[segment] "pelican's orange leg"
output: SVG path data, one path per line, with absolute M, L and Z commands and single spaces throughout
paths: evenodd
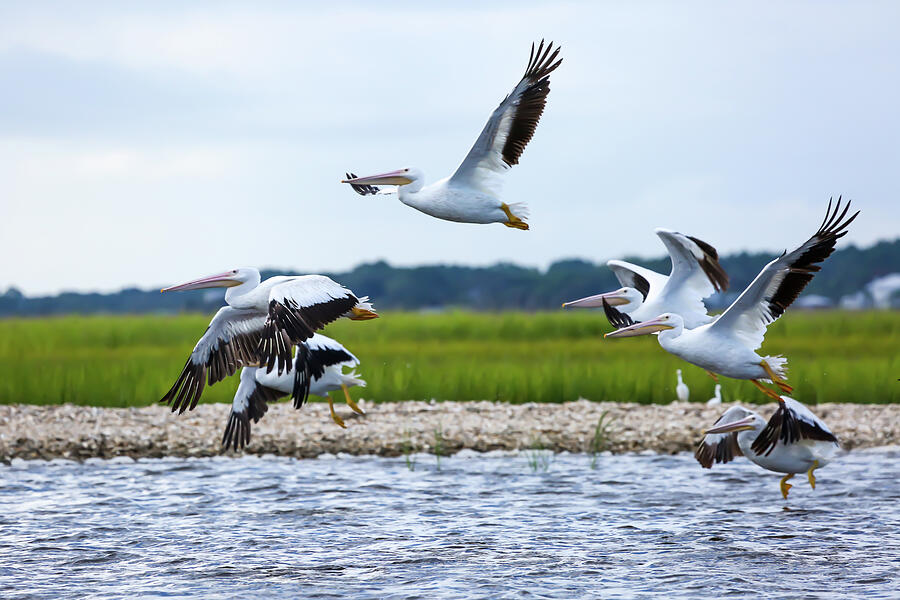
M 718 375 L 708 370 L 705 370 L 706 374 L 710 377 L 717 383 L 719 383 L 719 380 Z
M 761 383 L 758 380 L 752 379 L 750 381 L 761 391 L 766 395 L 775 400 L 781 402 L 781 397 L 777 393 L 770 389 L 766 387 Z

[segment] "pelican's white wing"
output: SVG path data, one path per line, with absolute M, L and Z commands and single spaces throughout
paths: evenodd
M 659 293 L 668 280 L 668 276 L 656 272 L 629 262 L 616 259 L 607 261 L 606 265 L 611 269 L 621 285 L 625 287 L 630 287 L 638 290 L 642 295 L 645 301 L 652 289 L 654 294 Z
M 672 263 L 672 271 L 665 284 L 659 292 L 659 301 L 666 305 L 666 312 L 675 312 L 694 321 L 708 319 L 707 312 L 703 299 L 717 291 L 722 291 L 728 288 L 728 276 L 719 264 L 717 251 L 710 245 L 698 239 L 676 232 L 660 228 L 655 231 L 666 247 Z
M 730 433 L 706 434 L 699 444 L 695 452 L 695 458 L 703 468 L 710 468 L 717 463 L 726 463 L 743 454 L 737 440 L 737 432 Z M 741 407 L 735 406 L 728 409 L 715 423 L 716 425 L 734 422 L 744 417 L 746 413 Z
M 282 396 L 286 395 L 286 392 L 263 385 L 256 378 L 263 370 L 253 367 L 245 367 L 242 371 L 240 377 L 240 383 L 234 397 L 232 408 L 223 436 L 222 445 L 227 449 L 230 445 L 236 450 L 245 446 L 250 441 L 251 429 L 251 421 L 258 422 L 268 410 L 268 402 L 273 402 Z
M 563 60 L 556 60 L 560 48 L 553 49 L 552 41 L 545 49 L 543 40 L 535 52 L 534 44 L 524 76 L 509 95 L 504 99 L 493 113 L 473 146 L 450 180 L 450 184 L 462 184 L 492 194 L 497 192 L 500 183 L 498 175 L 517 163 L 521 155 L 534 133 L 544 109 L 549 91 L 549 75 Z
M 269 372 L 277 362 L 279 372 L 290 367 L 292 346 L 311 338 L 315 331 L 343 316 L 349 316 L 354 308 L 361 308 L 371 312 L 371 305 L 367 303 L 362 304 L 352 291 L 324 276 L 318 274 L 294 277 L 288 277 L 272 286 L 269 292 L 268 319 L 264 328 L 261 346 L 261 358 Z M 285 332 L 290 341 L 288 345 L 279 344 L 279 332 Z
M 781 316 L 821 268 L 818 263 L 823 262 L 834 250 L 837 240 L 846 234 L 846 229 L 859 213 L 845 219 L 851 203 L 849 201 L 841 213 L 841 201 L 839 197 L 833 212 L 830 200 L 825 219 L 817 232 L 799 247 L 768 263 L 753 281 L 726 311 L 710 325 L 710 332 L 721 332 L 738 337 L 748 347 L 755 350 L 761 346 L 767 326 Z
M 704 298 L 718 291 L 725 291 L 728 286 L 728 277 L 718 261 L 718 254 L 714 247 L 699 239 L 666 229 L 659 228 L 655 231 L 666 247 L 672 263 L 672 270 L 667 282 L 668 290 L 664 289 L 664 293 L 670 293 L 675 288 L 686 288 L 700 298 Z
M 211 385 L 235 373 L 239 367 L 260 365 L 259 345 L 268 319 L 265 313 L 253 310 L 243 310 L 225 306 L 216 313 L 206 331 L 195 346 L 178 379 L 161 401 L 172 405 L 172 411 L 177 410 L 181 413 L 196 406 L 206 383 Z M 289 342 L 281 332 L 274 332 L 273 338 L 279 346 Z
M 793 444 L 802 440 L 813 440 L 837 443 L 837 438 L 822 420 L 815 416 L 809 409 L 799 402 L 789 397 L 782 397 L 778 408 L 765 427 L 752 443 L 751 449 L 759 455 L 767 455 L 771 453 L 779 442 L 785 445 Z

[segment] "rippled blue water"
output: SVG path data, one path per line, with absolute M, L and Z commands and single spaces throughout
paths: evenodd
M 418 457 L 412 472 L 402 459 L 354 457 L 311 460 L 267 458 L 66 462 L 20 461 L 0 469 L 0 590 L 38 597 L 274 597 L 471 598 L 625 596 L 657 594 L 686 597 L 734 596 L 817 597 L 841 596 L 896 597 L 900 594 L 900 485 L 899 451 L 853 451 L 820 471 L 818 490 L 813 491 L 798 477 L 786 510 L 778 490 L 778 477 L 743 462 L 704 472 L 690 456 L 604 456 L 592 470 L 585 455 L 549 455 L 547 469 L 531 467 L 527 456 L 463 455 L 451 458 Z

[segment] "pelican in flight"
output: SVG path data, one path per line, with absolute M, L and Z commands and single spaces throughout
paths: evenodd
M 179 414 L 195 407 L 206 384 L 212 385 L 235 373 L 240 367 L 251 366 L 265 367 L 270 373 L 277 364 L 279 373 L 291 369 L 293 347 L 312 337 L 316 330 L 341 317 L 364 321 L 377 317 L 367 297 L 359 298 L 351 291 L 325 276 L 317 275 L 291 276 L 274 276 L 262 282 L 258 269 L 244 267 L 162 289 L 163 292 L 221 287 L 227 288 L 225 295 L 227 306 L 220 308 L 193 350 L 176 382 L 160 401 L 172 405 L 172 411 L 178 410 Z
M 329 391 L 343 390 L 346 403 L 357 414 L 366 414 L 350 397 L 349 388 L 356 386 L 366 387 L 366 383 L 356 372 L 343 373 L 343 367 L 356 367 L 360 361 L 341 344 L 332 338 L 317 333 L 298 346 L 293 375 L 288 372 L 279 373 L 255 367 L 244 367 L 241 372 L 239 386 L 234 397 L 232 408 L 222 441 L 224 447 L 242 448 L 250 442 L 251 420 L 255 423 L 268 411 L 268 403 L 288 395 L 292 395 L 295 409 L 301 407 L 309 394 L 325 397 L 328 401 L 332 419 L 340 426 L 346 428 L 345 422 L 335 413 Z
M 810 485 L 814 490 L 816 482 L 814 471 L 830 462 L 839 446 L 837 439 L 826 424 L 801 403 L 787 396 L 779 398 L 779 407 L 767 423 L 758 413 L 739 406 L 730 407 L 705 434 L 695 453 L 695 457 L 704 468 L 711 468 L 714 463 L 727 463 L 737 456 L 743 455 L 764 469 L 787 474 L 779 481 L 782 494 L 785 500 L 792 485 L 786 482 L 798 473 L 806 473 Z
M 560 48 L 554 49 L 552 41 L 545 49 L 543 40 L 535 50 L 534 43 L 524 76 L 492 114 L 478 139 L 454 174 L 429 185 L 424 185 L 424 174 L 417 168 L 409 167 L 377 175 L 357 177 L 349 172 L 343 183 L 349 183 L 358 194 L 365 195 L 383 193 L 375 185 L 397 185 L 397 194 L 401 202 L 431 216 L 450 221 L 468 223 L 501 223 L 512 228 L 527 230 L 527 206 L 523 203 L 507 203 L 500 200 L 501 176 L 505 171 L 518 163 L 521 155 L 534 133 L 545 107 L 549 90 L 549 76 L 563 60 L 557 60 Z
M 635 321 L 647 320 L 665 312 L 675 312 L 682 316 L 686 328 L 691 329 L 712 322 L 713 318 L 708 315 L 703 299 L 716 292 L 728 290 L 729 277 L 719 263 L 717 249 L 702 240 L 671 230 L 658 228 L 654 231 L 666 247 L 671 261 L 671 273 L 667 276 L 625 261 L 611 260 L 606 263 L 623 287 L 617 290 L 564 303 L 563 307 L 589 308 L 602 306 L 604 301 Z
M 840 197 L 833 210 L 830 200 L 825 219 L 816 233 L 791 253 L 786 252 L 766 265 L 753 281 L 726 311 L 709 324 L 686 330 L 684 317 L 676 313 L 667 312 L 647 321 L 632 324 L 630 319 L 606 303 L 604 307 L 611 324 L 620 328 L 604 337 L 630 337 L 658 332 L 658 342 L 666 351 L 704 369 L 717 380 L 716 374 L 737 379 L 750 380 L 764 393 L 777 400 L 780 395 L 761 384 L 760 379 L 772 382 L 785 394 L 793 390 L 785 381 L 787 360 L 781 356 L 759 356 L 756 352 L 762 344 L 767 326 L 780 317 L 822 267 L 818 265 L 831 255 L 838 239 L 846 234 L 846 229 L 859 213 L 845 219 L 850 206 L 849 201 L 842 213 Z

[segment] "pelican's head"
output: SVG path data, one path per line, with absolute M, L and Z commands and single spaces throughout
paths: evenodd
M 703 433 L 708 434 L 725 434 L 735 432 L 760 430 L 767 424 L 756 412 L 737 406 L 728 410 L 719 420 L 723 424 L 717 424 Z
M 164 288 L 159 291 L 164 292 L 179 291 L 210 288 L 225 287 L 227 288 L 239 286 L 248 282 L 252 282 L 257 285 L 260 280 L 260 274 L 257 269 L 250 267 L 243 267 L 230 270 L 226 272 L 200 278 L 181 284 Z
M 683 327 L 683 320 L 681 316 L 673 313 L 665 313 L 653 319 L 622 328 L 604 335 L 604 337 L 628 337 L 644 335 L 669 330 L 681 330 Z
M 563 308 L 573 307 L 576 308 L 597 308 L 602 307 L 604 299 L 611 307 L 622 306 L 621 310 L 627 313 L 636 309 L 643 303 L 643 296 L 637 289 L 630 287 L 624 287 L 611 292 L 591 296 L 564 303 Z
M 361 177 L 357 177 L 343 180 L 340 182 L 355 185 L 392 185 L 401 186 L 412 185 L 415 187 L 420 188 L 424 179 L 424 174 L 418 169 L 414 167 L 407 167 L 380 174 Z

